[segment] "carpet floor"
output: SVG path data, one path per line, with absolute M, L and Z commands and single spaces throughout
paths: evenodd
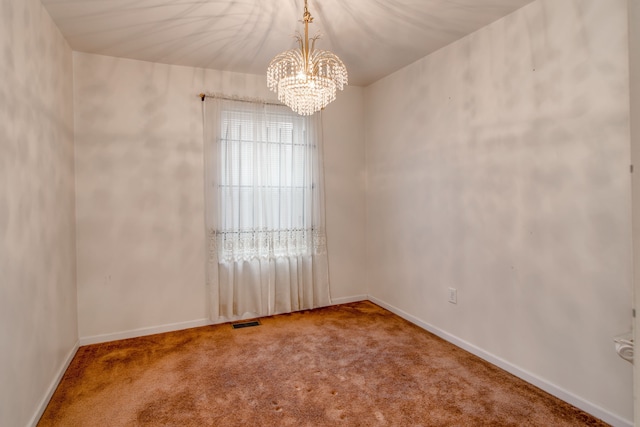
M 239 329 L 224 324 L 80 347 L 39 422 L 41 426 L 392 426 L 606 426 L 603 422 L 369 302 L 361 302 L 259 319 L 262 325 Z

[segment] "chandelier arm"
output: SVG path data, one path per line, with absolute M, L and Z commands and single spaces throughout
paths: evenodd
M 304 42 L 301 36 L 297 36 L 297 40 L 299 47 L 300 51 L 303 52 L 304 52 Z
M 318 38 L 319 37 L 315 37 L 313 38 L 312 38 L 310 51 L 312 54 L 315 50 L 315 45 L 316 41 Z

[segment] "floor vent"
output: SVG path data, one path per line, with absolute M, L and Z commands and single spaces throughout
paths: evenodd
M 232 324 L 232 327 L 235 329 L 245 328 L 250 327 L 259 326 L 261 322 L 257 321 L 250 321 L 248 322 L 236 323 Z

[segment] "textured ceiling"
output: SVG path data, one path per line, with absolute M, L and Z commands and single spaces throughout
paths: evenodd
M 157 62 L 257 74 L 264 74 L 271 58 L 279 52 L 296 47 L 294 34 L 302 29 L 303 0 L 41 0 L 74 50 L 78 51 Z M 350 84 L 365 86 L 488 24 L 533 1 L 529 0 L 309 0 L 309 9 L 315 20 L 310 27 L 310 35 L 322 35 L 315 47 L 335 52 L 347 66 Z

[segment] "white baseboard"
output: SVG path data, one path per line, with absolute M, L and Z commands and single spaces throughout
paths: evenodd
M 372 302 L 388 310 L 410 322 L 469 352 L 494 365 L 512 374 L 562 400 L 590 414 L 615 427 L 633 427 L 633 421 L 626 420 L 555 385 L 490 353 L 427 323 L 414 316 L 407 313 L 402 310 L 372 296 L 369 294 L 368 299 Z
M 364 301 L 368 300 L 368 295 L 364 294 L 366 295 L 359 295 L 347 297 L 336 298 L 332 298 L 331 301 L 331 305 L 337 305 L 350 303 Z
M 80 346 L 95 344 L 119 340 L 139 337 L 161 333 L 170 332 L 197 327 L 210 325 L 213 323 L 208 319 L 201 319 L 199 320 L 189 321 L 144 328 L 106 334 L 84 337 L 80 337 Z
M 76 342 L 72 349 L 67 355 L 63 363 L 60 367 L 53 380 L 50 384 L 45 394 L 38 405 L 37 410 L 27 425 L 32 427 L 36 427 L 56 389 L 74 357 L 79 347 L 79 342 Z
M 90 336 L 80 338 L 80 346 L 95 344 L 119 340 L 139 337 L 161 333 L 170 332 L 197 327 L 228 322 L 243 319 L 245 317 L 238 317 L 238 319 L 230 319 L 222 318 L 216 321 L 212 321 L 208 319 L 204 319 L 163 325 L 159 326 L 143 328 L 113 333 Z M 356 296 L 337 298 L 331 300 L 331 305 L 336 305 L 362 301 L 367 301 L 368 295 L 358 295 Z M 246 318 L 253 318 L 256 316 L 250 316 Z
M 201 319 L 199 320 L 189 321 L 131 330 L 113 333 L 90 336 L 80 338 L 80 346 L 95 344 L 150 335 L 204 326 L 232 321 L 238 319 L 221 319 L 215 322 L 208 319 Z M 368 295 L 358 295 L 356 296 L 337 298 L 331 300 L 331 305 L 336 305 L 368 300 Z

